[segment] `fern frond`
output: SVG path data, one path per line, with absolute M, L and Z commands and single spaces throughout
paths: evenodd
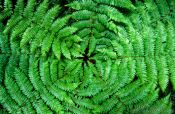
M 37 0 L 32 0 L 28 1 L 27 5 L 24 9 L 23 16 L 27 18 L 31 18 L 29 17 L 33 16 L 34 8 L 36 1 Z
M 81 106 L 82 106 L 89 109 L 93 109 L 95 106 L 91 100 L 89 99 L 84 98 L 86 99 L 79 98 L 75 98 L 77 99 L 74 99 L 74 102 Z
M 52 45 L 53 41 L 55 37 L 53 33 L 49 34 L 43 39 L 41 50 L 42 55 L 45 56 L 46 54 L 50 49 Z
M 49 2 L 48 4 L 48 0 L 45 0 L 40 4 L 39 5 L 37 8 L 35 14 L 34 12 L 34 17 L 33 18 L 36 22 L 40 23 L 43 19 L 44 15 L 45 15 L 48 8 Z
M 169 77 L 173 87 L 174 90 L 175 88 L 175 73 L 174 75 L 175 71 L 174 73 L 174 67 L 175 67 L 173 63 L 175 62 L 175 60 L 173 58 L 169 57 L 167 57 L 167 63 L 169 71 L 169 75 L 171 75 Z
M 4 108 L 6 108 L 9 113 L 17 113 L 15 112 L 20 113 L 22 114 L 22 112 L 20 108 L 16 102 L 10 97 L 6 89 L 2 86 L 0 86 L 0 102 Z
M 77 88 L 80 83 L 66 83 L 59 81 L 58 81 L 54 83 L 54 85 L 61 89 L 63 89 L 65 91 L 72 91 Z
M 55 113 L 62 113 L 63 108 L 59 101 L 56 99 L 55 98 L 55 97 L 50 94 L 45 88 L 44 90 L 41 94 L 42 99 L 46 102 L 45 103 L 53 110 L 57 112 Z
M 118 1 L 112 0 L 94 0 L 98 3 L 103 3 L 108 5 L 112 5 L 118 7 L 127 8 L 129 10 L 134 10 L 135 8 L 135 7 L 131 2 L 130 0 L 125 1 L 119 0 Z
M 34 89 L 31 83 L 26 76 L 20 69 L 16 69 L 15 72 L 15 77 L 16 81 L 20 88 L 23 93 L 29 98 L 34 97 L 34 95 L 33 97 L 34 93 L 33 89 Z
M 69 59 L 71 59 L 71 55 L 69 50 L 65 41 L 64 40 L 61 44 L 62 46 L 61 47 L 61 51 L 64 56 Z
M 54 21 L 51 27 L 51 30 L 54 32 L 58 32 L 61 28 L 65 26 L 70 18 L 70 15 L 68 15 L 64 17 L 56 20 Z
M 140 112 L 141 112 L 148 107 L 150 107 L 156 100 L 158 96 L 158 90 L 157 90 L 153 92 L 148 95 L 148 97 L 144 98 L 143 101 L 139 102 L 136 106 L 135 104 L 133 111 L 132 109 L 131 112 L 136 114 Z
M 15 26 L 11 35 L 11 36 L 13 39 L 20 35 L 20 33 L 24 32 L 27 28 L 29 26 L 30 22 L 29 20 L 23 20 L 21 21 Z
M 52 77 L 50 77 L 53 83 L 54 82 L 58 79 L 58 65 L 59 63 L 57 59 L 52 59 L 51 62 L 50 69 L 53 69 L 51 70 L 50 71 L 50 76 Z
M 49 114 L 53 114 L 54 113 L 50 110 L 49 109 L 42 100 L 38 100 L 38 102 L 34 103 L 34 107 L 35 107 L 38 114 L 42 114 L 45 113 Z
M 50 64 L 48 60 L 45 60 L 41 58 L 40 61 L 40 73 L 41 79 L 44 85 L 46 85 L 46 86 L 51 84 L 51 80 L 50 71 L 50 67 L 49 69 Z
M 17 0 L 15 7 L 14 12 L 20 14 L 21 16 L 24 9 L 24 0 Z
M 77 31 L 77 28 L 73 27 L 66 27 L 62 29 L 58 32 L 58 36 L 61 40 L 63 37 L 69 37 L 67 36 L 71 35 Z
M 43 29 L 39 30 L 35 37 L 36 38 L 31 41 L 30 50 L 31 53 L 34 53 L 38 47 L 40 47 L 42 44 L 43 39 L 47 36 L 47 31 L 45 30 L 41 30 Z
M 165 57 L 161 57 L 157 58 L 156 62 L 157 60 L 157 66 L 158 74 L 159 84 L 161 88 L 162 91 L 166 91 L 165 90 L 168 84 L 169 79 L 168 74 L 168 70 L 167 63 Z
M 147 96 L 149 91 L 151 90 L 152 86 L 151 82 L 150 84 L 144 85 L 132 93 L 132 95 L 130 95 L 125 98 L 126 97 L 122 98 L 122 102 L 124 102 L 128 105 L 134 103 L 136 103 L 140 100 L 138 99 L 142 99 Z M 127 100 L 130 99 L 129 101 Z M 127 103 L 125 102 L 128 101 Z
M 12 78 L 13 77 L 11 77 L 7 74 L 6 73 L 5 80 L 6 80 L 5 83 L 7 89 L 11 96 L 18 104 L 19 105 L 21 106 L 27 99 L 21 92 L 17 84 Z
M 49 29 L 51 26 L 55 18 L 59 13 L 60 7 L 58 6 L 56 6 L 52 8 L 48 10 L 48 11 L 44 17 L 43 20 L 42 25 L 47 29 Z
M 91 39 L 90 37 L 89 46 L 89 51 L 88 55 L 90 55 L 94 52 L 96 45 L 96 40 L 93 36 Z
M 62 51 L 61 46 L 61 44 L 59 40 L 58 39 L 54 39 L 52 47 L 53 52 L 59 61 L 61 57 L 61 51 L 62 53 L 61 49 Z
M 0 48 L 3 54 L 4 53 L 10 53 L 10 47 L 9 40 L 6 35 L 5 37 L 0 31 Z
M 140 58 L 136 59 L 136 71 L 137 75 L 139 78 L 143 83 L 147 81 L 147 77 L 146 66 L 144 58 Z
M 63 90 L 59 88 L 54 85 L 53 85 L 51 86 L 50 86 L 49 90 L 51 94 L 52 94 L 58 99 L 61 101 L 63 101 L 71 105 L 74 104 L 74 103 L 71 97 Z
M 13 27 L 22 19 L 22 17 L 17 15 L 17 13 L 15 16 L 15 14 L 8 20 L 7 25 L 4 30 L 3 32 L 4 34 L 8 34 Z
M 20 43 L 20 47 L 22 47 L 26 44 L 35 36 L 39 29 L 39 27 L 30 27 L 28 28 L 27 28 L 22 37 L 22 39 Z
M 171 104 L 168 102 L 169 96 L 169 95 L 157 101 L 148 108 L 142 113 L 147 114 L 155 113 L 156 114 L 161 113 L 166 110 L 162 107 L 167 107 L 166 111 L 167 110 L 170 110 L 168 112 L 171 112 L 170 109 L 172 107 L 167 106 Z M 168 113 L 170 114 L 172 113 Z

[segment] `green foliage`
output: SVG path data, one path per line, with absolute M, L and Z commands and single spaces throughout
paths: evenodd
M 173 101 L 175 86 L 175 35 L 174 31 L 175 21 L 175 2 L 170 0 L 114 0 L 18 0 L 14 1 L 8 0 L 0 0 L 0 109 L 0 113 L 25 114 L 99 114 L 169 114 L 173 113 L 174 101 Z

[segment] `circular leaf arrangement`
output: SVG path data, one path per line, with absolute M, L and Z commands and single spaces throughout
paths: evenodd
M 169 114 L 173 113 L 174 101 L 175 79 L 175 27 L 174 29 L 175 21 L 174 17 L 175 11 L 175 2 L 170 0 L 100 0 L 70 0 L 64 1 L 50 0 L 19 0 L 15 1 L 7 0 L 0 0 L 1 9 L 0 16 L 0 101 L 1 113 L 24 114 L 101 114 L 99 113 L 108 114 Z

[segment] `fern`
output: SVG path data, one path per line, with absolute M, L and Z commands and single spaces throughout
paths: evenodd
M 72 0 L 18 0 L 14 1 L 6 0 L 0 0 L 0 94 L 0 113 L 25 114 L 75 114 L 112 114 L 157 114 L 164 113 L 169 114 L 173 113 L 174 103 L 173 99 L 175 87 L 175 62 L 174 57 L 175 53 L 174 26 L 175 22 L 174 17 L 175 9 L 175 1 L 166 0 L 141 0 Z

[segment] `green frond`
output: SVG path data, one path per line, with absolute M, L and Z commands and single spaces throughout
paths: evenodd
M 96 95 L 98 93 L 102 90 L 102 87 L 100 87 L 100 84 L 96 82 L 96 83 L 92 85 L 92 81 L 88 83 L 88 87 L 82 89 L 78 91 L 78 95 L 81 96 L 85 96 L 87 97 L 90 96 L 88 97 Z M 86 87 L 87 83 L 87 81 L 85 85 Z M 93 79 L 93 81 L 94 81 L 94 80 Z M 99 98 L 100 98 L 100 97 L 99 96 Z
M 80 113 L 84 114 L 82 113 L 90 114 L 90 113 L 87 109 L 82 107 L 80 108 L 73 106 L 68 106 L 70 105 L 66 106 L 66 109 L 70 111 L 71 113 L 78 114 L 82 114 Z
M 72 91 L 77 88 L 80 83 L 66 83 L 61 81 L 57 81 L 53 84 L 59 88 L 64 90 L 65 91 Z
M 12 113 L 16 112 L 22 114 L 22 112 L 20 108 L 16 102 L 10 97 L 6 89 L 2 86 L 0 86 L 0 102 L 5 109 L 8 109 L 6 110 L 10 113 Z
M 104 14 L 110 18 L 111 19 L 117 22 L 121 22 L 127 24 L 128 23 L 126 18 L 116 9 L 112 7 L 105 5 L 100 5 L 98 9 L 97 10 L 98 12 Z
M 92 25 L 92 21 L 90 20 L 83 20 L 75 22 L 74 22 L 72 26 L 76 28 L 82 29 L 85 28 L 90 28 Z
M 15 7 L 14 12 L 19 14 L 22 15 L 24 8 L 24 0 L 17 0 Z
M 56 6 L 52 8 L 48 10 L 48 11 L 45 16 L 44 16 L 42 25 L 47 29 L 50 28 L 55 18 L 59 13 L 60 7 L 58 6 Z
M 36 38 L 31 41 L 30 52 L 33 53 L 38 49 L 36 48 L 39 48 L 42 44 L 43 39 L 47 36 L 47 31 L 44 30 L 44 31 L 41 29 L 40 29 L 35 36 L 35 37 Z
M 45 60 L 41 58 L 40 61 L 40 73 L 41 79 L 44 85 L 46 85 L 46 86 L 51 84 L 51 80 L 50 71 L 50 67 L 49 69 L 50 64 L 48 60 Z
M 14 78 L 10 77 L 7 73 L 5 76 L 5 81 L 6 79 L 5 84 L 5 85 L 13 100 L 14 99 L 18 104 L 19 105 L 21 106 L 25 101 L 26 100 L 28 99 L 21 93 L 20 89 L 17 84 L 13 79 Z
M 148 79 L 147 74 L 146 70 L 147 72 L 146 67 L 146 66 L 144 58 L 137 58 L 136 61 L 136 72 L 137 76 L 143 83 L 147 81 L 148 81 L 147 77 Z
M 59 88 L 54 85 L 52 85 L 51 87 L 50 85 L 49 92 L 55 96 L 55 97 L 61 101 L 63 101 L 71 105 L 74 104 L 74 103 L 71 97 L 63 90 Z
M 12 1 L 8 0 L 4 0 L 4 9 L 5 11 L 12 10 Z
M 148 108 L 142 112 L 145 114 L 150 114 L 154 113 L 157 114 L 162 113 L 166 110 L 167 111 L 168 110 L 170 111 L 168 111 L 169 113 L 170 114 L 171 114 L 171 105 L 168 101 L 169 97 L 169 95 L 157 101 Z M 167 109 L 165 109 L 163 108 L 166 107 Z
M 141 56 L 141 58 L 144 54 L 144 46 L 143 39 L 142 39 L 140 34 L 138 34 L 135 30 L 134 31 L 132 27 L 130 31 L 129 29 L 129 36 L 131 39 L 132 43 L 135 56 Z
M 72 18 L 76 20 L 87 20 L 91 18 L 90 16 L 94 16 L 96 14 L 94 12 L 87 10 L 82 10 L 72 13 Z
M 62 29 L 58 32 L 58 36 L 61 40 L 63 37 L 69 37 L 67 36 L 71 35 L 77 31 L 77 28 L 73 27 L 66 27 Z
M 33 27 L 35 26 L 27 28 L 23 35 L 21 40 L 20 43 L 20 47 L 22 47 L 28 43 L 37 33 L 39 29 L 39 27 Z
M 15 76 L 16 82 L 20 88 L 21 91 L 29 98 L 34 97 L 34 93 L 33 89 L 34 89 L 32 84 L 31 83 L 28 79 L 28 78 L 20 69 L 16 69 L 15 72 Z
M 7 37 L 8 36 L 6 36 L 1 33 L 0 34 L 0 49 L 2 52 L 3 53 L 10 53 L 10 49 L 9 40 Z
M 154 36 L 153 31 L 150 27 L 144 27 L 143 30 L 143 35 L 142 33 L 143 37 L 144 47 L 145 56 L 152 57 L 153 57 L 155 52 L 154 51 L 155 44 L 155 40 Z M 148 34 L 149 32 L 149 36 Z
M 118 102 L 119 104 L 119 100 L 116 100 L 118 99 L 114 96 L 112 96 L 112 97 L 108 99 L 104 102 L 103 103 L 101 106 L 97 107 L 94 111 L 94 113 L 106 113 L 112 109 Z
M 4 78 L 4 72 L 5 72 L 4 68 L 7 61 L 6 58 L 7 60 L 7 56 L 1 55 L 0 58 L 0 82 L 1 84 Z
M 30 23 L 30 21 L 28 20 L 23 20 L 19 22 L 14 28 L 11 35 L 12 38 L 16 38 L 18 36 L 23 32 L 26 30 Z
M 42 100 L 38 100 L 38 102 L 34 103 L 34 106 L 38 114 L 42 114 L 45 113 L 49 114 L 53 114 L 53 113 L 45 104 Z
M 48 92 L 48 90 L 44 89 L 43 90 L 43 91 L 40 95 L 41 97 L 45 102 L 51 109 L 52 110 L 56 112 L 57 113 L 62 113 L 63 109 L 63 108 L 58 99 L 57 99 Z
M 65 72 L 70 73 L 74 68 L 75 70 L 75 68 L 78 64 L 79 63 L 81 62 L 77 60 L 75 61 L 67 61 L 68 64 L 65 68 Z
M 122 1 L 124 0 L 117 0 L 119 1 L 113 0 L 94 0 L 98 3 L 101 3 L 109 5 L 112 5 L 118 7 L 127 8 L 128 10 L 132 10 L 136 9 L 134 5 L 132 4 L 130 0 Z
M 64 40 L 69 40 L 75 42 L 76 43 L 80 43 L 78 42 L 84 41 L 77 35 L 73 35 L 68 38 Z
M 89 109 L 94 109 L 92 108 L 96 107 L 90 99 L 84 98 L 85 99 L 79 98 L 75 98 L 74 101 L 76 103 L 79 105 Z
M 131 110 L 131 113 L 136 113 L 134 114 L 140 113 L 145 109 L 149 107 L 155 102 L 158 97 L 158 92 L 160 91 L 157 90 L 155 91 L 151 92 L 153 93 L 148 94 L 148 96 L 143 99 L 144 100 L 140 102 L 133 107 L 135 108 Z
M 104 72 L 104 76 L 102 76 L 104 80 L 107 80 L 109 78 L 111 70 L 111 65 L 112 63 L 110 59 L 108 60 L 106 61 L 108 62 L 106 62 L 104 70 L 106 70 Z
M 40 23 L 43 19 L 44 15 L 45 15 L 48 8 L 48 4 L 49 6 L 48 2 L 50 1 L 47 0 L 45 0 L 40 4 L 39 5 L 37 8 L 35 14 L 34 12 L 34 17 L 33 18 L 36 22 Z
M 127 103 L 125 104 L 129 105 L 133 103 L 138 103 L 139 100 L 145 98 L 148 94 L 148 93 L 150 90 L 152 86 L 151 82 L 150 84 L 146 84 L 133 92 L 132 94 L 125 97 L 123 97 L 121 101 Z M 131 100 L 128 100 L 129 99 Z M 126 102 L 127 101 L 129 102 Z
M 157 65 L 156 63 L 157 67 L 158 73 L 159 84 L 161 88 L 162 91 L 165 91 L 166 87 L 167 89 L 169 79 L 168 74 L 168 70 L 167 63 L 165 57 L 161 57 L 157 58 L 156 62 L 157 60 Z
M 34 8 L 35 8 L 36 0 L 30 0 L 29 2 L 28 0 L 26 7 L 24 9 L 23 16 L 27 18 L 29 18 L 33 16 Z
M 35 58 L 31 56 L 30 55 L 29 62 L 29 77 L 31 82 L 33 86 L 37 91 L 40 90 L 41 92 L 42 88 L 42 81 L 40 79 L 39 74 L 40 76 L 38 69 L 39 71 L 38 66 L 39 68 L 38 63 L 39 63 L 37 59 L 36 61 L 36 58 Z
M 94 51 L 96 47 L 96 40 L 93 36 L 91 39 L 90 37 L 89 46 L 89 51 L 88 55 L 91 55 Z
M 70 18 L 70 15 L 68 15 L 64 17 L 59 19 L 56 19 L 53 23 L 51 27 L 51 29 L 53 32 L 57 32 L 63 27 L 66 25 Z
M 124 51 L 124 49 L 122 45 L 115 41 L 111 41 L 112 45 L 114 49 L 114 51 L 116 51 L 118 56 L 125 56 Z
M 175 55 L 174 49 L 175 43 L 174 36 L 175 38 L 174 32 L 173 34 L 174 28 L 172 24 L 172 23 L 168 23 L 167 29 L 168 27 L 167 32 L 167 40 L 166 49 L 165 49 L 168 55 L 173 56 Z
M 131 83 L 121 89 L 120 90 L 120 91 L 116 93 L 116 96 L 122 97 L 126 97 L 130 94 L 132 94 L 132 92 L 138 89 L 140 85 L 141 85 L 139 80 L 136 81 Z
M 17 13 L 15 16 L 15 14 L 8 20 L 7 25 L 4 30 L 3 32 L 4 34 L 8 34 L 13 27 L 22 19 L 22 17 L 17 15 Z
M 13 74 L 15 70 L 15 68 L 17 68 L 19 60 L 19 56 L 15 55 L 17 56 L 14 55 L 10 57 L 8 61 L 7 65 L 5 69 L 5 73 L 7 73 L 3 75 L 8 75 L 12 77 L 15 75 Z
M 165 28 L 163 24 L 164 23 L 159 22 L 157 28 L 158 29 L 157 32 L 160 33 L 156 35 L 155 50 L 155 54 L 159 56 L 160 54 L 160 56 L 163 55 L 165 50 L 164 51 L 164 46 L 163 42 L 166 41 L 167 33 L 165 32 Z
M 69 59 L 71 59 L 71 55 L 68 47 L 67 46 L 66 42 L 64 40 L 61 44 L 61 51 L 64 56 Z
M 125 109 L 125 108 L 122 103 L 118 103 L 109 113 L 110 114 L 115 114 L 115 113 L 119 114 L 123 114 Z
M 69 7 L 76 10 L 80 10 L 84 8 L 85 10 L 87 7 L 87 10 L 91 9 L 91 10 L 95 8 L 96 5 L 93 1 L 89 0 L 85 0 L 83 1 L 74 1 L 71 3 L 67 5 Z M 88 8 L 88 6 L 89 6 L 89 7 Z
M 130 78 L 129 82 L 130 82 L 135 78 L 136 72 L 136 60 L 134 60 L 131 58 L 129 58 L 128 61 L 128 66 L 129 78 Z
M 156 61 L 152 58 L 147 57 L 145 61 L 146 65 L 147 73 L 148 77 L 148 81 L 155 82 L 153 83 L 157 83 L 158 76 L 157 78 L 158 74 L 157 68 L 156 64 Z
M 3 3 L 5 4 L 1 3 L 1 9 L 2 11 L 0 13 L 0 19 L 1 21 L 7 19 L 5 18 L 11 17 L 9 16 L 13 13 L 12 10 L 13 4 L 12 6 L 12 1 L 8 0 L 5 0 L 1 2 L 5 2 Z
M 61 46 L 61 44 L 59 40 L 55 38 L 53 42 L 52 48 L 53 52 L 59 61 L 61 57 L 61 51 L 62 53 L 61 49 L 62 51 Z
M 59 69 L 58 65 L 59 63 L 57 59 L 53 59 L 51 60 L 50 69 L 53 69 L 51 70 L 50 71 L 50 76 L 52 77 L 50 77 L 53 83 L 54 82 L 58 79 L 58 67 Z
M 55 37 L 53 33 L 49 34 L 43 39 L 41 50 L 42 55 L 45 56 L 46 54 L 50 49 L 52 45 L 52 43 Z
M 167 63 L 169 71 L 169 75 L 171 75 L 169 77 L 173 87 L 174 90 L 175 88 L 175 73 L 174 68 L 175 68 L 174 64 L 175 60 L 173 58 L 169 57 L 167 57 Z

